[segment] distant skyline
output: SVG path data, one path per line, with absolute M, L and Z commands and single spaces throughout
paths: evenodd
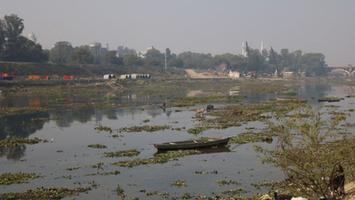
M 75 46 L 87 44 L 94 42 L 101 42 L 105 47 L 107 42 L 112 50 L 121 45 L 141 51 L 152 45 L 161 51 L 168 47 L 175 53 L 190 51 L 216 54 L 227 53 L 241 54 L 241 43 L 246 40 L 251 47 L 259 49 L 262 41 L 268 50 L 271 46 L 278 51 L 283 48 L 287 48 L 291 51 L 299 49 L 305 52 L 320 52 L 325 54 L 328 65 L 340 65 L 355 64 L 355 0 L 349 0 L 268 0 L 170 0 L 106 0 L 102 1 L 86 0 L 63 0 L 59 1 L 41 0 L 24 1 L 20 0 L 1 0 L 0 15 L 15 14 L 24 19 L 25 26 L 24 35 L 26 36 L 33 32 L 44 48 L 50 48 L 58 41 L 69 41 Z

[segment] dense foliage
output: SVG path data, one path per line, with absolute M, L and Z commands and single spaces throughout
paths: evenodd
M 355 151 L 354 138 L 343 138 L 337 131 L 338 124 L 346 119 L 331 118 L 331 121 L 324 121 L 319 113 L 308 108 L 301 111 L 291 118 L 282 120 L 279 123 L 271 124 L 271 131 L 277 135 L 278 143 L 274 149 L 269 149 L 258 147 L 259 151 L 263 152 L 265 161 L 274 165 L 282 169 L 287 178 L 285 184 L 279 185 L 289 191 L 302 196 L 306 195 L 312 199 L 317 199 L 322 196 L 328 199 L 341 199 L 342 194 L 336 193 L 331 186 L 333 182 L 332 174 L 336 166 L 341 165 L 344 170 L 346 179 L 352 180 L 354 176 L 354 161 Z
M 17 15 L 11 14 L 13 15 L 5 15 L 4 19 L 0 19 L 0 59 L 6 61 L 14 61 L 37 62 L 42 62 L 47 60 L 48 56 L 44 50 L 43 52 L 41 45 L 34 41 L 30 40 L 25 37 L 21 35 L 23 31 L 24 27 L 23 19 L 19 18 Z

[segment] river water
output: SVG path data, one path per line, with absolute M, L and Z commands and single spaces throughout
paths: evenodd
M 80 187 L 94 184 L 98 186 L 86 193 L 81 194 L 75 199 L 118 199 L 115 190 L 118 183 L 124 190 L 129 200 L 134 197 L 142 199 L 160 199 L 159 195 L 147 196 L 145 192 L 169 192 L 169 198 L 180 196 L 187 192 L 193 195 L 209 195 L 218 194 L 229 189 L 240 188 L 246 191 L 246 196 L 266 191 L 254 187 L 253 184 L 268 181 L 282 180 L 283 175 L 280 170 L 262 163 L 258 154 L 254 151 L 253 146 L 258 145 L 265 147 L 272 147 L 275 143 L 251 143 L 240 145 L 232 145 L 217 152 L 207 152 L 202 154 L 183 157 L 163 164 L 154 164 L 125 168 L 111 165 L 111 163 L 134 158 L 104 158 L 104 152 L 136 149 L 141 152 L 136 158 L 144 158 L 151 157 L 157 152 L 152 144 L 157 143 L 189 139 L 204 136 L 225 137 L 239 134 L 251 127 L 257 131 L 266 127 L 262 122 L 250 122 L 238 127 L 233 127 L 221 130 L 210 129 L 197 136 L 189 134 L 186 130 L 197 125 L 194 109 L 207 106 L 203 104 L 188 107 L 170 108 L 163 110 L 157 104 L 150 102 L 154 97 L 136 95 L 128 93 L 118 97 L 120 102 L 125 102 L 125 107 L 100 109 L 93 106 L 76 109 L 66 109 L 62 107 L 46 112 L 40 112 L 2 117 L 0 125 L 0 138 L 11 136 L 47 139 L 48 143 L 33 144 L 0 149 L 0 172 L 27 172 L 40 174 L 41 177 L 23 184 L 0 186 L 0 193 L 7 192 L 18 192 L 37 187 Z M 355 87 L 345 86 L 333 86 L 325 84 L 309 84 L 305 83 L 296 90 L 298 98 L 307 99 L 309 103 L 316 107 L 324 105 L 317 102 L 318 98 L 324 96 L 343 96 L 355 94 Z M 171 129 L 153 132 L 126 133 L 119 137 L 113 137 L 110 133 L 96 131 L 95 127 L 101 125 L 116 129 L 133 126 L 152 125 L 167 125 L 173 128 L 183 128 L 179 131 Z M 34 106 L 40 102 L 42 103 L 49 99 L 30 97 L 17 98 L 5 97 L 0 100 L 1 107 L 22 106 L 27 104 Z M 275 93 L 251 93 L 245 94 L 238 94 L 246 96 L 245 102 L 260 102 L 277 97 Z M 336 105 L 338 111 L 345 111 L 354 108 L 355 98 L 345 98 L 344 102 L 326 103 Z M 216 182 L 224 179 L 238 181 L 241 185 L 220 185 Z M 187 187 L 178 188 L 170 185 L 177 180 L 185 180 Z M 97 149 L 87 148 L 91 144 L 105 144 L 107 149 Z M 353 111 L 345 123 L 353 123 L 355 118 Z M 110 172 L 116 170 L 121 172 L 116 175 L 104 175 L 103 172 Z M 98 163 L 103 163 L 103 167 L 99 169 L 91 167 Z M 188 90 L 185 95 L 198 94 L 202 93 Z M 79 168 L 71 171 L 67 168 Z M 222 103 L 215 106 L 224 106 Z

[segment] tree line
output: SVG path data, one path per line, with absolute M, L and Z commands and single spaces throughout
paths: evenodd
M 155 48 L 151 48 L 143 53 L 137 52 L 136 50 L 121 46 L 116 50 L 110 51 L 106 48 L 101 47 L 99 43 L 74 47 L 69 41 L 59 41 L 50 50 L 43 50 L 40 44 L 21 35 L 24 28 L 23 20 L 16 15 L 6 15 L 4 19 L 0 19 L 0 60 L 7 61 L 46 62 L 61 64 L 107 64 L 119 66 L 152 66 L 161 69 L 165 66 L 165 60 L 169 67 L 184 68 L 207 69 L 218 69 L 235 70 L 243 73 L 252 72 L 263 74 L 279 73 L 283 71 L 290 71 L 298 73 L 304 73 L 309 76 L 315 76 L 327 73 L 326 67 L 325 56 L 321 53 L 304 53 L 300 50 L 291 52 L 287 49 L 281 49 L 279 53 L 272 48 L 262 50 L 254 49 L 248 46 L 246 48 L 247 55 L 235 54 L 230 53 L 214 55 L 208 53 L 184 52 L 178 54 L 172 53 L 169 48 L 162 52 Z
M 41 45 L 35 41 L 30 40 L 27 38 L 21 35 L 23 31 L 24 27 L 23 19 L 22 19 L 16 15 L 12 14 L 13 15 L 5 15 L 3 19 L 0 18 L 0 60 L 7 61 L 12 61 L 35 62 L 44 62 L 48 60 L 48 53 L 42 49 Z

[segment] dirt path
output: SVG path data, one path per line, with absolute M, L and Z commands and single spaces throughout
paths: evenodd
M 217 78 L 227 78 L 227 76 L 225 75 L 220 74 L 222 73 L 212 72 L 198 72 L 192 69 L 186 69 L 185 71 L 187 75 L 191 78 L 200 79 Z

